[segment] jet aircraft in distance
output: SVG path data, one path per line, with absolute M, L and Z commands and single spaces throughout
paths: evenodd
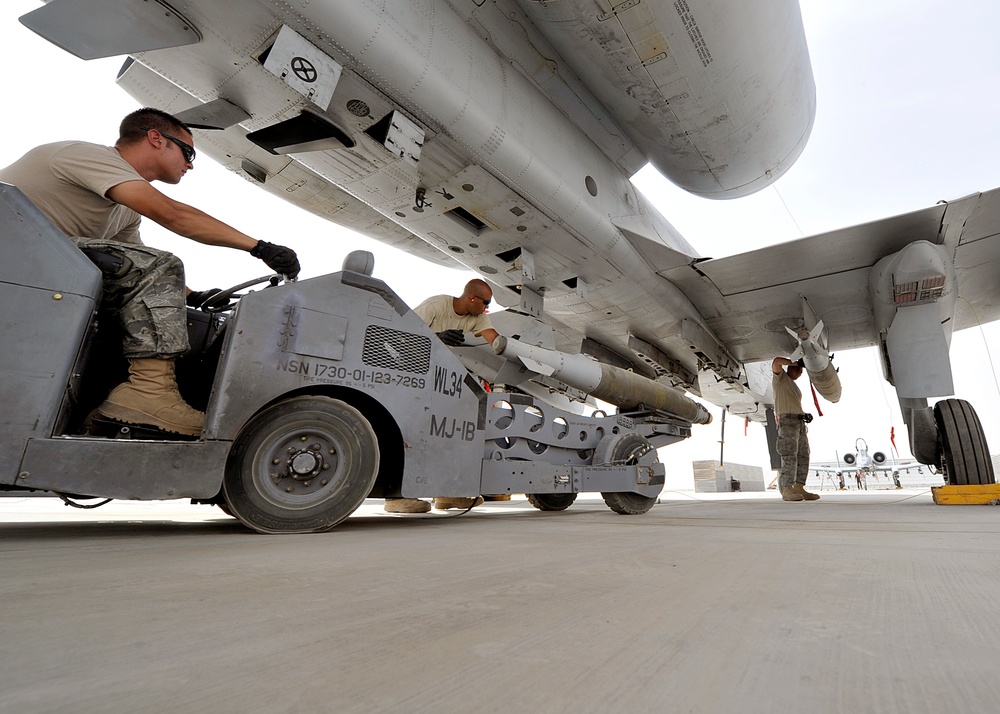
M 841 489 L 845 489 L 845 479 L 855 478 L 859 487 L 867 488 L 869 477 L 876 479 L 881 475 L 891 478 L 893 485 L 897 488 L 902 488 L 898 474 L 914 472 L 922 474 L 925 468 L 931 468 L 911 459 L 900 460 L 893 458 L 891 451 L 887 453 L 882 451 L 869 452 L 866 440 L 862 438 L 857 438 L 855 444 L 854 450 L 846 453 L 842 456 L 843 464 L 839 460 L 835 463 L 810 463 L 810 471 L 815 471 L 823 483 L 829 480 Z
M 979 193 L 910 213 L 717 260 L 700 255 L 628 180 L 648 162 L 677 185 L 703 198 L 738 199 L 770 185 L 788 170 L 807 144 L 816 111 L 816 91 L 798 3 L 794 0 L 332 0 L 302 3 L 214 0 L 169 4 L 163 1 L 55 0 L 20 18 L 32 30 L 82 59 L 127 55 L 116 81 L 139 102 L 174 113 L 194 128 L 199 150 L 277 197 L 435 263 L 467 267 L 491 283 L 496 302 L 507 308 L 492 317 L 504 340 L 461 351 L 480 376 L 559 403 L 587 398 L 602 379 L 602 398 L 623 411 L 654 410 L 681 432 L 711 418 L 689 393 L 774 429 L 769 363 L 778 354 L 801 356 L 819 393 L 836 402 L 841 384 L 830 351 L 877 345 L 885 379 L 895 387 L 914 456 L 944 471 L 952 484 L 995 482 L 985 435 L 972 404 L 958 399 L 929 400 L 954 394 L 949 349 L 952 331 L 1000 318 L 1000 191 Z

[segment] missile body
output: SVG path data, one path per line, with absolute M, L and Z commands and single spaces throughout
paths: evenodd
M 631 409 L 641 405 L 666 412 L 692 423 L 708 424 L 713 419 L 705 408 L 676 390 L 644 377 L 617 367 L 597 362 L 583 355 L 574 355 L 531 345 L 501 335 L 493 342 L 493 349 L 496 354 L 514 361 L 518 361 L 530 370 L 559 380 L 570 386 L 588 393 L 599 399 L 624 409 Z
M 839 376 L 831 361 L 829 354 L 821 343 L 821 336 L 825 325 L 821 319 L 807 335 L 801 336 L 786 327 L 786 331 L 796 340 L 798 346 L 791 355 L 792 360 L 802 359 L 805 365 L 805 369 L 815 389 L 826 399 L 832 403 L 838 402 L 842 391 Z

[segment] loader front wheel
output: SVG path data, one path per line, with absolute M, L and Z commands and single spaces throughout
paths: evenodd
M 377 438 L 369 422 L 357 409 L 339 400 L 318 396 L 303 396 L 289 399 L 269 407 L 254 417 L 243 429 L 234 444 L 228 460 L 223 485 L 225 500 L 233 515 L 250 528 L 263 533 L 302 533 L 327 531 L 343 521 L 360 506 L 371 490 L 378 472 L 379 456 Z

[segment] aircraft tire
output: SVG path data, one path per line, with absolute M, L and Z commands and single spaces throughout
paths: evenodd
M 532 506 L 541 511 L 560 511 L 565 510 L 574 503 L 577 497 L 577 493 L 571 493 L 536 494 L 526 494 L 527 499 Z
M 273 405 L 257 415 L 243 428 L 230 453 L 223 482 L 225 501 L 235 517 L 252 529 L 265 533 L 302 533 L 327 531 L 343 521 L 360 506 L 371 490 L 378 472 L 379 452 L 376 435 L 368 420 L 355 408 L 341 401 L 321 396 L 299 396 Z
M 934 412 L 939 434 L 940 460 L 949 484 L 954 485 L 982 485 L 995 483 L 995 476 L 989 449 L 981 423 L 973 407 L 969 402 L 959 399 L 946 399 L 935 404 Z
M 600 442 L 595 450 L 594 463 L 598 465 L 609 465 L 616 464 L 631 465 L 640 464 L 649 465 L 658 462 L 656 451 L 645 437 L 638 434 L 609 435 Z M 656 502 L 657 498 L 630 492 L 601 492 L 606 505 L 613 511 L 623 515 L 639 515 L 648 512 Z

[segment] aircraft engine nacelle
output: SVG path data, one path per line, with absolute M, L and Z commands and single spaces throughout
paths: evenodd
M 864 468 L 869 467 L 873 464 L 878 465 L 884 464 L 887 459 L 886 454 L 879 451 L 869 454 L 866 447 L 862 446 L 858 453 L 847 453 L 843 456 L 843 460 L 847 465 L 852 466 L 856 465 L 860 468 Z

